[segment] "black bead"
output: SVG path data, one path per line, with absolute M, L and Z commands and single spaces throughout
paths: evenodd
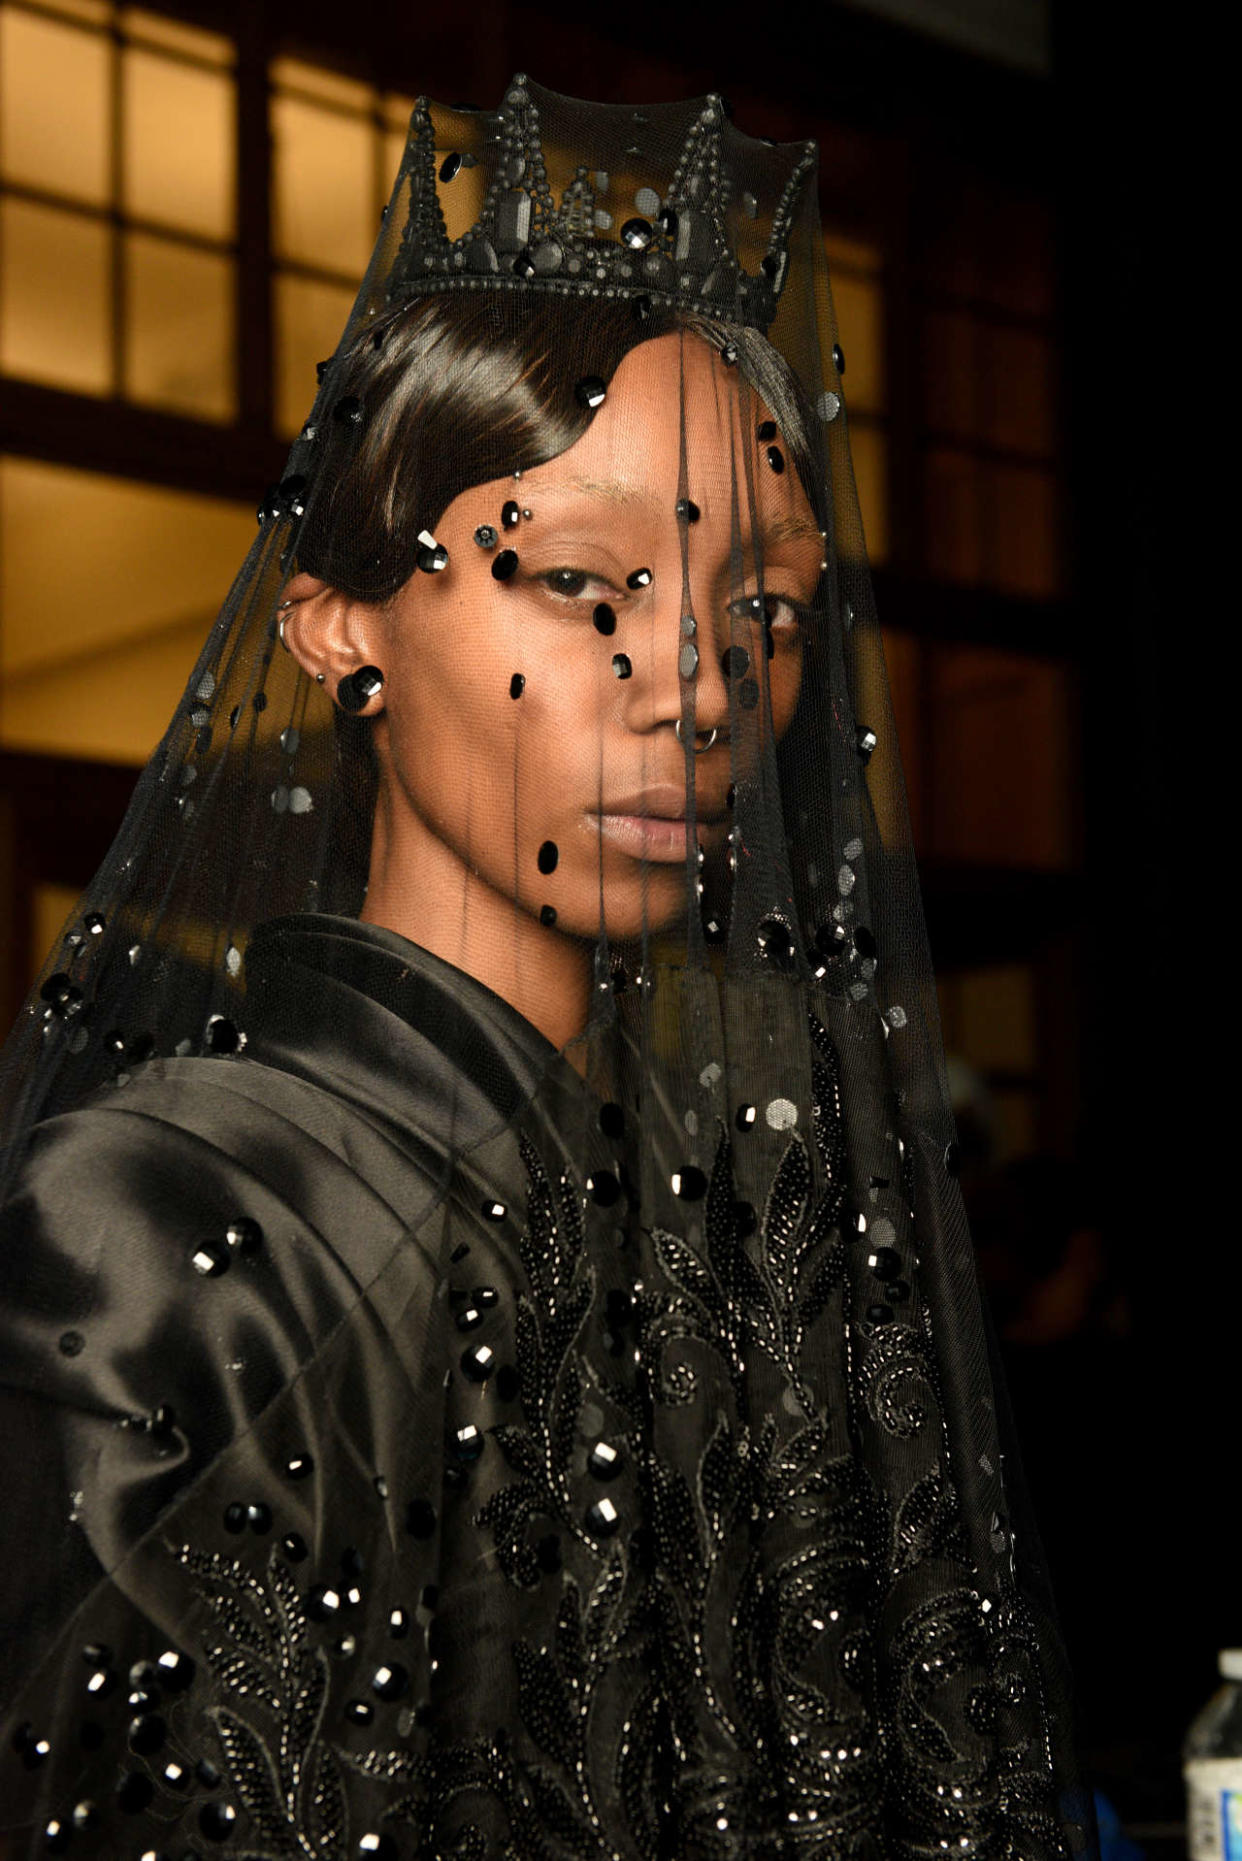
M 615 1174 L 607 1169 L 593 1172 L 586 1180 L 587 1192 L 598 1206 L 612 1206 L 619 1200 L 621 1192 L 620 1185 Z
M 750 662 L 749 654 L 741 646 L 730 646 L 721 654 L 721 665 L 726 678 L 741 678 L 749 670 Z
M 461 1355 L 460 1366 L 463 1373 L 470 1381 L 480 1383 L 485 1382 L 495 1369 L 495 1353 L 491 1346 L 481 1343 L 470 1347 Z
M 613 655 L 612 666 L 615 676 L 619 679 L 629 679 L 632 675 L 632 664 L 630 659 L 624 652 Z
M 625 1116 L 622 1106 L 612 1101 L 608 1101 L 600 1109 L 599 1122 L 602 1133 L 612 1139 L 620 1139 L 625 1133 Z
M 416 564 L 419 570 L 425 573 L 440 573 L 448 566 L 449 554 L 446 546 L 437 542 L 427 543 L 420 542 L 416 552 Z
M 761 921 L 758 932 L 758 942 L 760 953 L 777 967 L 788 968 L 792 965 L 795 953 L 793 941 L 789 929 L 781 919 L 772 918 Z
M 692 500 L 687 498 L 678 500 L 675 509 L 676 516 L 690 524 L 700 521 L 701 511 L 697 504 Z
M 610 636 L 616 631 L 616 614 L 612 607 L 606 602 L 601 602 L 596 605 L 593 614 L 593 623 L 595 628 L 601 635 Z
M 832 355 L 834 364 L 839 375 L 843 375 L 846 367 L 845 357 L 842 349 L 839 344 L 834 344 L 832 350 Z
M 486 1445 L 486 1437 L 475 1423 L 467 1423 L 453 1431 L 450 1442 L 451 1450 L 455 1458 L 461 1463 L 472 1464 L 480 1458 Z
M 309 1553 L 308 1547 L 303 1537 L 297 1533 L 289 1533 L 281 1540 L 281 1548 L 286 1559 L 292 1563 L 299 1563 L 305 1561 Z
M 206 1032 L 206 1044 L 208 1051 L 218 1054 L 231 1054 L 237 1052 L 242 1044 L 240 1031 L 232 1020 L 221 1015 L 211 1017 Z
M 130 1722 L 127 1741 L 131 1751 L 138 1755 L 150 1756 L 161 1748 L 167 1736 L 167 1727 L 164 1718 L 157 1712 L 147 1712 L 134 1717 Z
M 516 700 L 522 696 L 525 686 L 525 675 L 515 672 L 511 677 L 509 688 L 509 695 L 511 699 Z
M 600 376 L 592 375 L 580 379 L 575 385 L 575 397 L 582 406 L 594 409 L 603 403 L 607 391 L 605 381 Z
M 219 1242 L 206 1242 L 200 1244 L 191 1255 L 191 1264 L 197 1274 L 203 1277 L 219 1277 L 227 1271 L 230 1263 L 230 1256 L 226 1247 Z
M 537 862 L 539 871 L 545 875 L 551 874 L 557 867 L 559 856 L 557 844 L 549 840 L 542 843 L 538 851 Z
M 263 1242 L 263 1230 L 258 1222 L 248 1217 L 239 1217 L 230 1223 L 225 1235 L 226 1243 L 231 1250 L 244 1255 L 253 1255 L 259 1251 Z
M 877 945 L 873 934 L 867 926 L 859 924 L 855 927 L 853 933 L 853 942 L 855 950 L 862 958 L 875 958 L 877 954 Z
M 363 407 L 359 397 L 350 395 L 342 398 L 333 406 L 333 419 L 345 425 L 359 425 L 363 418 Z
M 344 1710 L 346 1718 L 353 1724 L 364 1726 L 371 1724 L 374 1719 L 374 1708 L 369 1702 L 359 1699 L 354 1699 L 347 1702 Z
M 674 1192 L 679 1198 L 689 1200 L 699 1200 L 705 1195 L 707 1188 L 707 1179 L 704 1173 L 698 1166 L 686 1165 L 674 1173 L 671 1182 Z
M 884 1281 L 896 1279 L 901 1272 L 901 1259 L 897 1251 L 889 1247 L 880 1246 L 868 1256 L 868 1265 L 870 1270 L 877 1279 Z
M 315 1463 L 313 1458 L 308 1452 L 299 1452 L 289 1457 L 286 1461 L 284 1469 L 285 1474 L 290 1480 L 299 1481 L 309 1477 L 314 1473 Z
M 777 446 L 768 446 L 766 454 L 767 460 L 772 470 L 779 475 L 785 471 L 785 463 L 784 456 Z
M 199 1826 L 201 1831 L 209 1840 L 223 1842 L 230 1837 L 237 1819 L 237 1813 L 230 1804 L 223 1802 L 212 1802 L 203 1806 L 199 1813 Z
M 390 1611 L 388 1625 L 390 1635 L 396 1639 L 404 1639 L 409 1635 L 410 1621 L 408 1613 L 404 1608 L 397 1606 Z
M 540 922 L 549 927 L 554 926 L 557 921 L 557 913 L 555 907 L 549 904 L 544 904 L 540 909 Z
M 428 1499 L 417 1498 L 408 1503 L 406 1517 L 406 1528 L 410 1535 L 418 1539 L 429 1539 L 434 1535 L 436 1524 L 436 1512 Z
M 446 184 L 456 177 L 462 166 L 462 157 L 460 153 L 454 151 L 447 154 L 440 165 L 439 174 L 440 183 Z
M 364 1834 L 359 1841 L 356 1853 L 359 1861 L 399 1861 L 399 1850 L 395 1840 L 388 1832 Z
M 876 732 L 868 726 L 860 724 L 856 728 L 855 736 L 857 752 L 861 761 L 866 764 L 877 746 L 878 740 Z
M 387 1702 L 395 1701 L 403 1697 L 409 1691 L 409 1675 L 405 1667 L 398 1663 L 386 1664 L 376 1670 L 371 1683 L 372 1689 L 378 1698 Z
M 774 441 L 777 436 L 777 427 L 775 422 L 769 419 L 760 423 L 757 429 L 757 437 L 762 442 Z
M 641 567 L 630 572 L 626 577 L 626 584 L 630 589 L 635 590 L 648 586 L 653 579 L 651 570 L 646 567 Z
M 589 1531 L 597 1537 L 609 1537 L 616 1533 L 620 1525 L 620 1515 L 612 1501 L 606 1498 L 595 1502 L 588 1508 L 585 1521 Z
M 620 228 L 620 238 L 623 245 L 633 251 L 644 251 L 651 243 L 653 232 L 652 224 L 644 218 L 634 217 L 625 221 Z
M 893 1318 L 892 1308 L 887 1304 L 875 1304 L 868 1307 L 866 1313 L 867 1320 L 873 1324 L 878 1325 L 889 1323 Z
M 252 1531 L 257 1535 L 264 1535 L 270 1531 L 272 1523 L 271 1510 L 264 1502 L 250 1503 L 246 1509 L 246 1521 Z
M 494 578 L 500 581 L 510 580 L 518 568 L 518 559 L 517 552 L 512 549 L 504 549 L 492 560 L 491 571 Z
M 223 1524 L 226 1531 L 236 1534 L 245 1530 L 247 1511 L 245 1505 L 237 1501 L 227 1506 L 223 1515 Z
M 160 1685 L 168 1692 L 184 1692 L 192 1685 L 196 1670 L 195 1663 L 191 1656 L 169 1648 L 159 1656 L 156 1663 Z
M 506 529 L 517 527 L 520 521 L 521 512 L 518 503 L 513 500 L 508 500 L 503 505 L 501 515 L 502 526 Z
M 588 1470 L 597 1479 L 604 1481 L 612 1481 L 622 1470 L 624 1461 L 620 1451 L 607 1442 L 598 1441 L 590 1451 L 587 1461 Z

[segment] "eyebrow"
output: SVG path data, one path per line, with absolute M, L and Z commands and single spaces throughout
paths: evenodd
M 596 498 L 622 506 L 650 506 L 652 502 L 649 494 L 624 481 L 574 478 L 567 481 L 570 488 Z M 796 513 L 780 515 L 763 526 L 761 534 L 767 546 L 784 542 L 811 541 L 818 545 L 823 543 L 822 533 L 811 517 Z M 747 547 L 749 539 L 743 537 L 742 546 Z

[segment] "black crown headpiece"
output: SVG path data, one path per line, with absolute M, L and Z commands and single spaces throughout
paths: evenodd
M 733 129 L 720 96 L 636 110 L 623 106 L 585 105 L 543 89 L 517 74 L 496 113 L 450 110 L 457 147 L 444 150 L 426 98 L 420 98 L 412 115 L 401 180 L 408 184 L 408 217 L 389 287 L 390 300 L 454 289 L 518 289 L 606 298 L 631 297 L 640 315 L 645 303 L 678 306 L 766 331 L 773 319 L 787 269 L 789 235 L 802 188 L 816 161 L 815 142 L 781 145 L 757 142 Z M 440 191 L 481 165 L 488 176 L 480 213 L 468 229 L 450 240 Z M 571 146 L 578 158 L 555 200 L 548 167 Z M 582 162 L 584 124 L 590 127 L 592 161 Z

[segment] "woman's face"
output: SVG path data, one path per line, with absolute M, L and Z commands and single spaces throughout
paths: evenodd
M 708 344 L 670 333 L 626 354 L 585 434 L 548 464 L 468 489 L 449 505 L 435 530 L 450 559 L 441 573 L 415 573 L 384 613 L 383 708 L 375 722 L 387 830 L 400 840 L 402 816 L 518 908 L 573 935 L 629 938 L 679 919 L 687 907 L 687 751 L 673 727 L 697 731 L 700 753 L 692 757 L 696 837 L 709 859 L 720 854 L 729 827 L 728 790 L 755 766 L 766 727 L 762 686 L 766 680 L 773 733 L 780 738 L 798 702 L 803 650 L 798 606 L 811 603 L 821 567 L 822 538 L 794 467 L 773 469 L 771 447 L 789 460 L 783 437 L 760 425 L 771 416 Z M 681 437 L 678 416 L 683 362 L 688 495 L 700 516 L 683 523 L 677 513 Z M 766 611 L 756 611 L 755 540 L 761 550 Z M 517 556 L 508 578 L 496 577 L 507 550 Z M 483 525 L 498 533 L 490 548 L 475 539 Z M 697 666 L 687 679 L 687 647 L 697 648 Z M 753 484 L 754 538 L 746 479 Z M 521 514 L 506 526 L 505 505 Z

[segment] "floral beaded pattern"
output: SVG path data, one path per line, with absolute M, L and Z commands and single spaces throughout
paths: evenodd
M 863 1238 L 851 1221 L 838 1054 L 815 1016 L 811 1143 L 792 1130 L 758 1214 L 735 1198 L 731 1136 L 719 1127 L 698 1228 L 639 1235 L 640 1269 L 626 1292 L 587 1212 L 620 1199 L 620 1186 L 549 1167 L 535 1141 L 516 1139 L 526 1190 L 509 1311 L 494 1287 L 445 1288 L 457 1335 L 475 1337 L 445 1382 L 493 1417 L 481 1430 L 448 1400 L 443 1491 L 407 1503 L 405 1538 L 374 1531 L 327 1583 L 296 1532 L 252 1557 L 174 1541 L 166 1549 L 194 1588 L 198 1662 L 168 1654 L 165 1704 L 159 1662 L 131 1669 L 127 1827 L 162 1842 L 175 1830 L 247 1861 L 458 1858 L 462 1861 L 733 1861 L 750 1856 L 822 1861 L 845 1854 L 1064 1854 L 1050 1795 L 1037 1640 L 1016 1595 L 985 1595 L 967 1556 L 941 1427 L 933 1343 L 921 1321 L 876 1321 Z M 470 1735 L 453 1737 L 455 1561 L 471 1533 L 496 1622 L 497 1704 L 473 1681 Z M 263 1539 L 286 1524 L 267 1504 L 228 1507 L 223 1528 Z M 301 1485 L 318 1470 L 303 1456 L 284 1468 Z M 460 1242 L 452 1260 L 473 1273 L 479 1249 Z M 85 1803 L 68 1806 L 49 1845 L 60 1841 Z M 511 1346 L 517 1372 L 483 1374 Z M 32 1765 L 38 1733 L 25 1727 L 22 1754 Z

